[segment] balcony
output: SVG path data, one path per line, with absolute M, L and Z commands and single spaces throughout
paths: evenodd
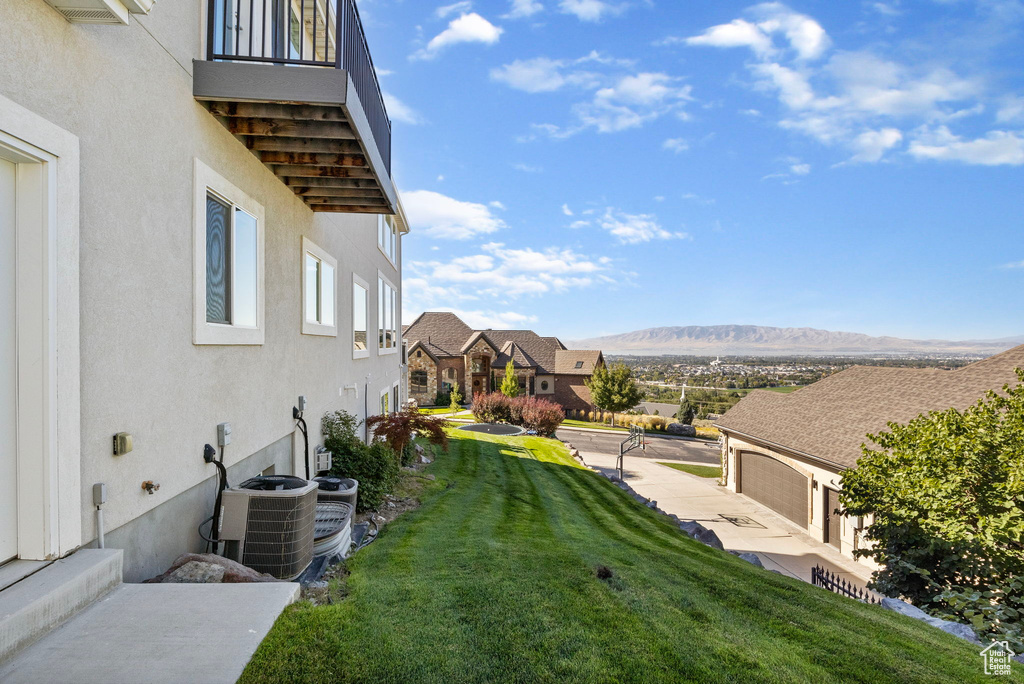
M 206 60 L 194 62 L 194 96 L 314 211 L 391 214 L 397 212 L 397 194 L 391 178 L 391 127 L 363 30 L 355 0 L 208 0 Z

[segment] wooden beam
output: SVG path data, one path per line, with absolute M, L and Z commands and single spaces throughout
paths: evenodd
M 302 198 L 307 204 L 314 205 L 328 205 L 349 206 L 354 205 L 377 206 L 383 207 L 387 205 L 386 201 L 381 197 L 377 198 L 355 197 L 345 197 L 333 196 L 329 197 L 319 196 L 303 196 Z
M 338 154 L 363 154 L 363 149 L 357 140 L 331 140 L 248 136 L 245 143 L 249 149 L 262 151 Z
M 313 212 L 336 213 L 353 213 L 376 214 L 389 213 L 388 207 L 382 206 L 349 206 L 327 205 L 313 205 L 309 207 Z
M 374 179 L 350 178 L 291 177 L 287 174 L 289 167 L 282 167 L 282 172 L 277 174 L 286 185 L 293 187 L 321 187 L 344 188 L 367 189 L 380 189 L 378 182 Z
M 370 169 L 307 165 L 272 165 L 272 169 L 278 176 L 287 177 L 306 177 L 339 178 L 374 179 L 373 173 Z
M 315 187 L 292 187 L 295 194 L 301 197 L 363 197 L 376 199 L 383 196 L 380 190 L 376 189 L 364 189 L 354 188 L 314 186 Z
M 356 134 L 349 125 L 341 123 L 327 123 L 303 121 L 290 121 L 279 119 L 258 119 L 232 118 L 227 120 L 227 127 L 233 134 L 280 137 L 319 139 L 330 139 L 334 140 L 343 139 L 352 140 L 356 139 Z
M 212 101 L 209 104 L 209 111 L 216 116 L 248 118 L 281 119 L 293 121 L 319 121 L 348 123 L 348 118 L 340 107 L 331 107 L 308 105 Z
M 359 155 L 334 155 L 318 153 L 294 152 L 278 152 L 264 151 L 259 154 L 262 161 L 267 164 L 300 165 L 306 165 L 340 167 L 367 167 L 367 160 Z

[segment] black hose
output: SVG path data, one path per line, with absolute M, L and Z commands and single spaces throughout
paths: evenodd
M 214 538 L 212 541 L 212 553 L 217 555 L 219 547 L 219 531 L 222 494 L 228 485 L 227 480 L 226 469 L 223 464 L 223 447 L 221 447 L 220 455 L 220 459 L 213 461 L 214 465 L 218 467 L 219 481 L 220 481 L 214 508 L 213 519 L 213 524 L 211 528 L 211 534 Z
M 304 453 L 305 477 L 308 482 L 310 479 L 309 448 L 308 433 L 308 429 L 303 417 L 302 418 L 301 412 L 296 418 L 304 439 Z
M 209 550 L 211 544 L 217 543 L 217 539 L 212 539 L 203 534 L 202 529 L 204 525 L 213 520 L 214 516 L 212 515 L 200 523 L 197 529 L 198 534 L 203 540 L 207 542 L 207 550 Z M 213 533 L 213 529 L 211 526 L 211 534 Z

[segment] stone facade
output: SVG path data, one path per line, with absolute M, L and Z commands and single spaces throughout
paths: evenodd
M 421 350 L 415 350 L 408 361 L 409 378 L 416 371 L 425 371 L 427 375 L 427 383 L 426 392 L 420 392 L 410 381 L 409 388 L 409 397 L 417 401 L 418 405 L 429 405 L 434 402 L 438 387 L 437 374 L 437 364 L 430 356 Z

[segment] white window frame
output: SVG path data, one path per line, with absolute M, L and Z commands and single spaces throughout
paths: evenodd
M 378 355 L 398 354 L 401 344 L 399 332 L 401 328 L 399 310 L 400 302 L 398 289 L 389 278 L 385 276 L 383 272 L 378 271 L 377 297 L 377 324 L 375 333 L 378 343 Z M 384 321 L 381 320 L 382 303 L 381 281 L 391 288 L 392 295 L 393 327 L 388 329 L 384 329 Z M 381 334 L 382 330 L 391 330 L 393 338 L 393 346 L 389 348 L 384 347 Z
M 372 324 L 370 287 L 366 280 L 353 273 L 352 299 L 353 303 L 351 329 L 352 327 L 352 359 L 363 359 L 369 357 L 371 347 L 370 343 L 371 335 L 377 336 L 376 327 Z M 357 286 L 362 288 L 364 292 L 366 336 L 366 349 L 362 350 L 355 349 L 355 336 L 356 332 L 354 299 Z
M 338 299 L 337 295 L 338 269 L 337 260 L 324 250 L 303 235 L 300 265 L 302 296 L 302 334 L 319 336 L 338 337 Z M 333 281 L 331 285 L 333 292 L 333 325 L 328 325 L 315 321 L 311 321 L 307 305 L 306 255 L 311 256 L 322 264 L 327 264 L 333 268 Z M 318 301 L 322 302 L 325 289 L 322 277 L 318 280 Z
M 381 412 L 377 415 L 390 415 L 394 408 L 390 406 L 391 387 L 386 387 L 380 391 L 378 410 Z M 389 404 L 385 407 L 385 401 Z
M 391 264 L 397 268 L 398 256 L 398 230 L 393 216 L 384 214 L 379 214 L 377 218 L 377 236 L 378 248 Z
M 194 208 L 193 225 L 194 261 L 193 265 L 194 305 L 193 344 L 198 345 L 263 345 L 265 336 L 265 208 L 197 158 L 194 161 Z M 207 321 L 206 282 L 206 210 L 207 196 L 211 193 L 231 206 L 232 212 L 232 234 L 234 230 L 233 212 L 236 207 L 255 217 L 257 224 L 257 327 L 246 327 L 227 324 L 211 323 Z

